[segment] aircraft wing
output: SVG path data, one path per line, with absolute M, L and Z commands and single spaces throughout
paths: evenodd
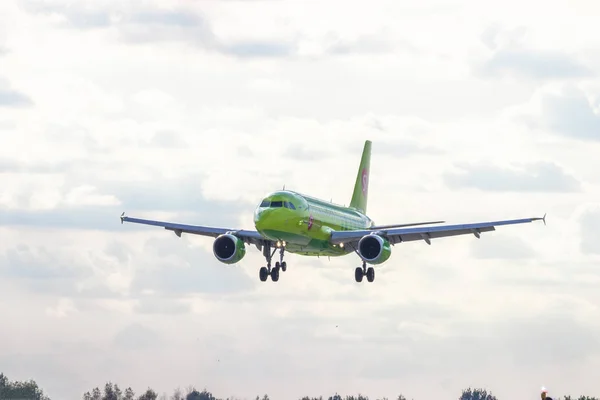
M 222 234 L 230 233 L 250 244 L 254 244 L 259 246 L 270 240 L 264 238 L 258 231 L 244 230 L 238 230 L 225 228 L 191 225 L 167 222 L 143 219 L 128 217 L 123 213 L 120 218 L 122 223 L 127 222 L 162 227 L 167 230 L 173 231 L 179 238 L 183 232 L 184 233 L 193 234 L 205 236 L 216 237 Z
M 407 227 L 411 226 L 428 225 L 444 223 L 446 221 L 431 221 L 429 222 L 425 222 L 409 223 L 399 224 L 381 225 L 377 225 L 369 228 L 369 230 L 377 230 L 393 228 Z
M 543 220 L 544 224 L 546 215 L 543 217 L 529 218 L 478 223 L 412 228 L 396 228 L 376 230 L 369 229 L 365 230 L 335 231 L 331 233 L 330 242 L 336 244 L 352 242 L 356 242 L 365 235 L 376 234 L 386 237 L 391 244 L 410 241 L 420 240 L 424 240 L 427 244 L 431 244 L 431 239 L 435 239 L 445 237 L 472 234 L 478 238 L 481 232 L 485 232 L 494 231 L 496 226 L 529 223 L 538 220 Z

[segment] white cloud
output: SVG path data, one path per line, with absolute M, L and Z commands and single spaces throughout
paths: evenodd
M 581 17 L 581 7 L 593 14 L 593 4 L 576 3 L 440 1 L 403 4 L 390 0 L 372 3 L 326 2 L 197 2 L 175 7 L 170 1 L 145 1 L 134 7 L 114 0 L 78 5 L 63 2 L 9 1 L 0 5 L 0 100 L 30 99 L 26 107 L 0 107 L 0 290 L 10 302 L 0 303 L 3 324 L 0 363 L 12 379 L 34 378 L 54 398 L 73 398 L 109 380 L 141 390 L 149 385 L 161 392 L 194 383 L 221 395 L 253 396 L 267 392 L 274 398 L 359 392 L 375 396 L 427 398 L 455 395 L 468 386 L 483 385 L 502 398 L 532 395 L 543 382 L 557 394 L 593 393 L 600 360 L 597 255 L 597 205 L 589 202 L 600 194 L 600 171 L 593 167 L 600 147 L 596 137 L 600 61 L 592 51 L 600 37 L 595 19 Z M 374 140 L 368 213 L 380 224 L 442 219 L 454 223 L 548 215 L 546 223 L 499 228 L 478 240 L 469 236 L 397 245 L 373 284 L 356 285 L 352 275 L 359 258 L 315 259 L 288 254 L 289 268 L 276 284 L 257 280 L 263 257 L 253 246 L 239 265 L 226 267 L 214 258 L 210 239 L 118 222 L 120 214 L 198 224 L 252 228 L 252 211 L 263 195 L 282 186 L 348 204 L 364 139 Z M 499 74 L 480 75 L 482 64 Z M 571 73 L 581 64 L 589 74 Z
M 84 185 L 75 188 L 68 192 L 65 197 L 65 204 L 72 206 L 96 206 L 117 205 L 121 204 L 115 196 L 98 194 L 96 187 L 89 185 Z
M 47 315 L 52 316 L 58 318 L 64 318 L 72 312 L 76 311 L 72 300 L 63 298 L 59 300 L 57 305 L 53 307 L 47 307 L 46 310 Z

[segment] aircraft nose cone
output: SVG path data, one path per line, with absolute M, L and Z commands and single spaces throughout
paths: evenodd
M 255 216 L 254 220 L 255 226 L 258 231 L 263 231 L 267 229 L 270 229 L 271 226 L 273 221 L 271 217 L 273 214 L 273 210 L 263 210 L 255 214 Z
M 266 221 L 268 212 L 265 212 L 268 210 L 263 210 L 256 212 L 254 218 L 254 222 L 256 229 L 260 231 L 264 229 L 266 225 Z

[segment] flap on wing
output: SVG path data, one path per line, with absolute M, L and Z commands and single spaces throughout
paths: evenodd
M 377 230 L 393 228 L 408 227 L 412 226 L 427 225 L 438 224 L 446 222 L 444 221 L 431 221 L 429 222 L 422 222 L 412 223 L 398 224 L 380 225 L 376 225 L 372 227 L 368 228 L 371 230 Z

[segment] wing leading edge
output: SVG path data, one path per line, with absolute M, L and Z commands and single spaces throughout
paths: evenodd
M 238 237 L 247 243 L 259 246 L 265 243 L 266 239 L 257 231 L 245 230 L 239 230 L 224 228 L 191 225 L 167 222 L 128 217 L 123 213 L 120 217 L 121 223 L 126 222 L 148 225 L 161 227 L 174 232 L 179 238 L 182 233 L 194 234 L 204 236 L 216 237 L 223 234 L 230 233 Z
M 479 239 L 481 233 L 485 232 L 494 231 L 496 226 L 530 223 L 534 221 L 541 220 L 545 223 L 546 214 L 542 217 L 538 217 L 488 222 L 439 226 L 412 228 L 399 228 L 371 230 L 335 231 L 331 233 L 330 242 L 333 244 L 337 244 L 349 242 L 355 242 L 365 235 L 376 234 L 386 237 L 391 244 L 410 241 L 420 240 L 424 240 L 427 244 L 431 244 L 431 239 L 468 234 L 472 234 Z

